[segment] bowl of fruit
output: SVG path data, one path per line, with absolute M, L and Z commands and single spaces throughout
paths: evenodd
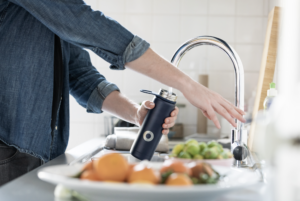
M 42 180 L 53 184 L 58 185 L 55 190 L 55 196 L 59 198 L 71 197 L 82 198 L 81 200 L 121 200 L 125 201 L 140 200 L 146 201 L 161 200 L 170 200 L 174 201 L 189 200 L 198 200 L 200 196 L 204 200 L 210 200 L 216 196 L 241 188 L 256 184 L 259 180 L 259 176 L 252 171 L 221 166 L 211 165 L 204 162 L 193 161 L 188 163 L 177 160 L 167 160 L 163 162 L 155 162 L 143 161 L 136 163 L 129 163 L 125 157 L 118 153 L 106 153 L 100 157 L 85 164 L 71 165 L 62 165 L 50 166 L 42 168 L 38 171 L 38 177 Z
M 182 143 L 175 145 L 173 149 L 171 154 L 166 157 L 175 160 L 179 160 L 185 162 L 197 161 L 198 162 L 204 162 L 208 163 L 212 165 L 228 166 L 232 166 L 233 162 L 233 158 L 232 154 L 229 149 L 224 149 L 223 146 L 216 141 L 211 141 L 207 143 L 203 142 L 198 142 L 198 141 L 194 139 L 190 139 L 183 143 Z

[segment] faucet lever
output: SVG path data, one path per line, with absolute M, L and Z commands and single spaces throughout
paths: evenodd
M 235 146 L 237 147 L 233 149 L 233 155 L 235 159 L 236 160 L 241 161 L 247 158 L 248 154 L 248 153 L 247 149 L 243 146 Z

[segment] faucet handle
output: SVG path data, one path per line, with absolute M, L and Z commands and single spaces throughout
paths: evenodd
M 237 161 L 241 161 L 245 160 L 248 156 L 249 155 L 249 151 L 247 145 L 247 131 L 245 130 L 232 129 L 231 144 L 231 151 L 234 157 Z
M 248 149 L 244 146 L 239 145 L 237 146 L 233 149 L 233 155 L 236 160 L 241 161 L 247 158 L 248 154 Z

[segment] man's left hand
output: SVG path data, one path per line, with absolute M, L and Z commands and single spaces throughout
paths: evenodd
M 149 110 L 154 108 L 155 106 L 155 104 L 153 102 L 149 101 L 144 101 L 140 107 L 139 108 L 137 112 L 136 124 L 139 126 L 141 126 Z M 162 133 L 166 135 L 167 134 L 169 133 L 169 128 L 173 127 L 177 118 L 177 117 L 179 110 L 176 106 L 175 109 L 171 112 L 171 116 L 166 118 L 162 126 L 163 128 L 163 129 Z

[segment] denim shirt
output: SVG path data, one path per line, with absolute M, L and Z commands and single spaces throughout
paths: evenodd
M 101 113 L 102 104 L 105 98 L 114 90 L 119 90 L 116 85 L 107 81 L 92 65 L 88 53 L 82 48 L 89 49 L 111 64 L 110 69 L 121 70 L 125 69 L 124 64 L 140 57 L 150 46 L 147 42 L 134 35 L 119 24 L 99 11 L 94 11 L 81 0 L 0 0 L 0 121 L 0 140 L 9 145 L 16 147 L 19 151 L 30 154 L 39 158 L 46 162 L 56 157 L 64 152 L 68 143 L 69 135 L 69 93 L 73 95 L 79 104 L 86 108 L 87 112 L 94 113 Z M 61 43 L 64 71 L 64 86 L 59 109 L 54 136 L 51 136 L 51 116 L 53 93 L 54 33 L 61 38 Z

